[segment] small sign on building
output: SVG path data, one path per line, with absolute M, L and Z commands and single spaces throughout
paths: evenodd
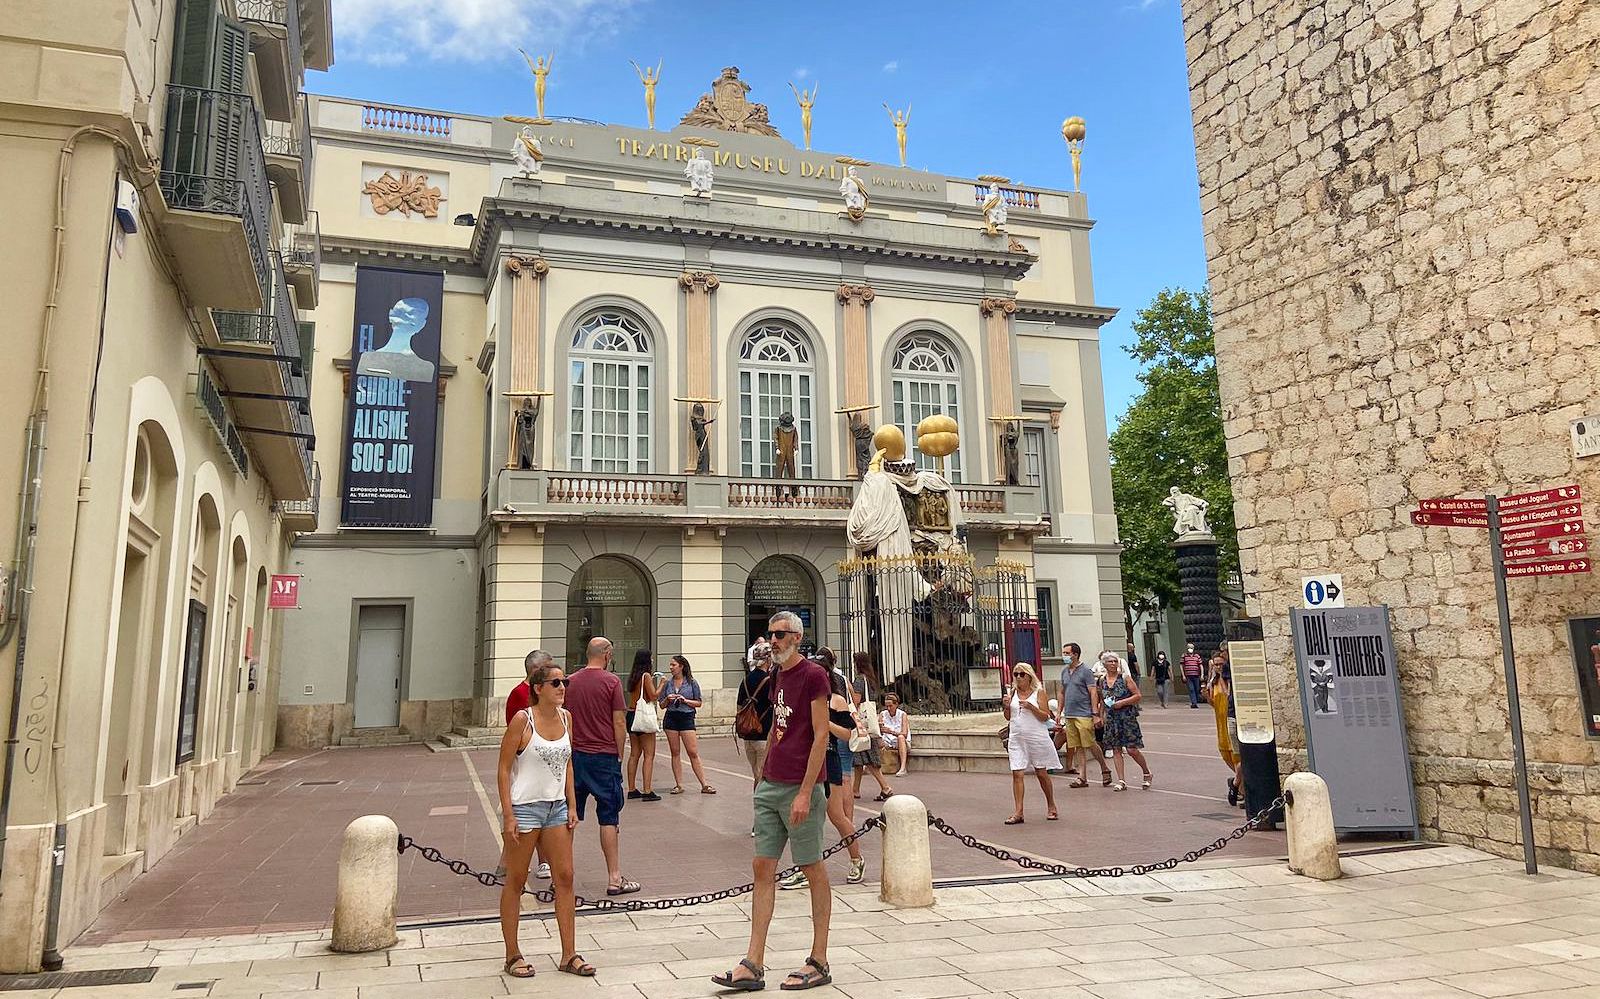
M 1600 455 L 1600 416 L 1589 416 L 1572 421 L 1571 432 L 1575 459 Z
M 1330 573 L 1321 575 L 1302 577 L 1302 592 L 1306 608 L 1310 609 L 1329 608 L 1341 608 L 1345 606 L 1343 591 L 1342 574 Z
M 278 575 L 270 576 L 268 608 L 274 610 L 299 609 L 299 599 L 301 575 Z

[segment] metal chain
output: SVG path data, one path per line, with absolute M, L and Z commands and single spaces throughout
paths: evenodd
M 1181 863 L 1192 863 L 1209 854 L 1225 848 L 1228 844 L 1269 821 L 1273 813 L 1284 805 L 1284 797 L 1280 796 L 1230 833 L 1199 849 L 1188 851 L 1182 855 L 1147 864 L 1099 868 L 1073 867 L 1038 860 L 1026 854 L 1016 853 L 980 841 L 970 835 L 959 832 L 939 817 L 929 814 L 928 823 L 931 828 L 958 841 L 963 845 L 1024 868 L 1050 873 L 1058 877 L 1082 878 L 1139 875 L 1174 869 Z
M 1272 814 L 1285 804 L 1284 796 L 1280 796 L 1233 831 L 1198 849 L 1157 862 L 1121 867 L 1089 868 L 1054 864 L 985 843 L 968 834 L 961 833 L 941 818 L 930 813 L 927 820 L 929 827 L 969 847 L 1009 863 L 1061 877 L 1081 878 L 1138 875 L 1174 869 L 1181 863 L 1192 863 L 1223 848 L 1269 821 Z M 666 899 L 626 900 L 575 898 L 578 906 L 602 912 L 630 912 L 671 909 L 732 899 L 754 891 L 754 881 L 717 891 Z M 398 837 L 398 852 L 416 851 L 427 861 L 443 865 L 458 875 L 473 878 L 486 887 L 502 887 L 504 879 L 492 873 L 473 870 L 466 862 L 445 857 L 435 848 L 418 844 L 410 837 L 403 834 Z M 884 826 L 882 815 L 869 817 L 854 831 L 823 852 L 820 859 L 825 860 L 843 850 L 873 829 Z M 554 903 L 553 889 L 524 889 L 522 893 L 545 903 Z M 791 867 L 778 873 L 780 880 L 800 869 Z
M 749 893 L 755 888 L 754 881 L 718 891 L 668 899 L 633 899 L 618 901 L 608 898 L 592 899 L 576 896 L 577 906 L 601 912 L 635 912 L 649 910 L 662 910 L 727 900 Z M 505 881 L 493 873 L 475 871 L 464 861 L 446 858 L 435 848 L 418 844 L 411 838 L 403 834 L 398 837 L 398 852 L 403 854 L 409 850 L 419 853 L 425 860 L 445 866 L 455 874 L 472 878 L 486 887 L 502 887 Z M 823 852 L 820 859 L 825 860 L 850 846 L 870 831 L 883 825 L 884 820 L 880 815 L 868 818 L 854 831 Z M 554 903 L 553 889 L 524 889 L 522 894 L 532 896 L 542 903 Z M 787 877 L 800 868 L 791 867 L 777 873 L 779 878 Z

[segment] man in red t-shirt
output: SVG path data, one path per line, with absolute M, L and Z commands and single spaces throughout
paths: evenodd
M 596 635 L 585 648 L 585 667 L 570 675 L 564 704 L 571 718 L 572 769 L 579 821 L 584 818 L 587 799 L 594 797 L 602 849 L 608 872 L 607 895 L 616 896 L 640 891 L 640 883 L 625 878 L 620 871 L 618 836 L 620 816 L 624 803 L 621 763 L 626 744 L 625 703 L 621 680 L 608 669 L 613 657 L 612 642 Z
M 762 778 L 755 791 L 754 899 L 751 935 L 746 957 L 735 968 L 711 980 L 721 988 L 750 989 L 746 983 L 762 979 L 766 938 L 775 907 L 775 876 L 785 844 L 808 880 L 814 921 L 812 949 L 802 969 L 789 974 L 783 987 L 800 990 L 832 982 L 826 957 L 832 905 L 828 873 L 822 859 L 822 829 L 826 806 L 822 777 L 828 734 L 830 679 L 825 668 L 798 653 L 804 630 L 799 616 L 785 610 L 771 617 L 767 636 L 778 671 L 774 685 L 773 723 Z

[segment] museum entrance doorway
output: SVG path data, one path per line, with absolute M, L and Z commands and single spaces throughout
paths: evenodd
M 746 645 L 765 635 L 770 616 L 781 610 L 790 610 L 800 615 L 805 631 L 804 644 L 816 646 L 825 644 L 818 598 L 819 587 L 808 566 L 789 556 L 775 555 L 762 560 L 751 573 L 746 588 L 745 600 L 747 611 Z

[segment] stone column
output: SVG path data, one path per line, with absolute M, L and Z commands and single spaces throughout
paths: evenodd
M 507 467 L 516 467 L 516 412 L 526 397 L 540 397 L 539 364 L 543 348 L 540 300 L 540 281 L 551 269 L 543 258 L 513 255 L 506 258 L 505 269 L 511 280 L 512 314 L 509 342 L 509 379 L 506 390 L 507 414 Z
M 686 337 L 685 398 L 704 399 L 714 397 L 712 370 L 713 355 L 711 321 L 711 296 L 721 283 L 715 275 L 705 271 L 684 271 L 680 276 L 680 284 L 686 295 Z M 716 448 L 708 436 L 707 447 L 710 452 L 710 472 L 715 473 Z M 694 453 L 691 436 L 685 442 L 683 453 L 688 456 Z M 693 472 L 694 466 L 690 462 L 685 470 Z M 710 416 L 719 416 L 712 406 Z
M 870 363 L 867 324 L 867 309 L 876 296 L 871 286 L 841 284 L 837 291 L 837 299 L 843 306 L 842 358 L 844 366 L 843 409 L 870 405 Z M 847 457 L 841 463 L 848 477 L 855 478 L 854 443 L 846 427 L 839 453 Z
M 1002 438 L 1005 424 L 996 421 L 1017 416 L 1016 390 L 1013 373 L 1011 318 L 1017 308 L 1015 300 L 1004 298 L 985 298 L 980 301 L 980 314 L 984 317 L 985 335 L 984 340 L 985 362 L 989 375 L 991 441 L 994 448 L 994 482 L 1005 482 Z

